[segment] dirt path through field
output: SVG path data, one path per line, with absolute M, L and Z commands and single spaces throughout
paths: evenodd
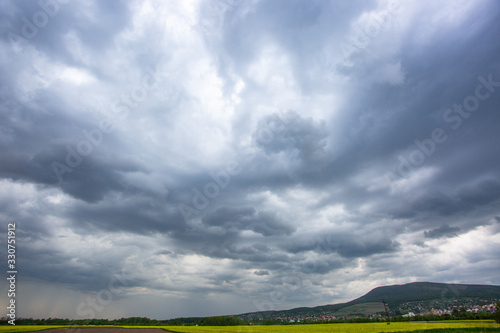
M 35 331 L 35 333 L 95 333 L 169 333 L 161 329 L 155 328 L 131 328 L 109 327 L 71 327 L 69 328 L 52 329 L 40 331 Z

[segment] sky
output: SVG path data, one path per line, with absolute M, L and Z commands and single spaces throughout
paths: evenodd
M 164 319 L 186 316 L 209 316 L 339 303 L 359 297 L 378 286 L 422 281 L 500 285 L 500 15 L 500 4 L 497 0 L 385 1 L 212 0 L 196 1 L 129 1 L 5 0 L 0 2 L 0 184 L 1 254 L 6 268 L 7 223 L 16 223 L 17 316 L 39 318 L 117 318 L 135 316 Z M 8 304 L 6 279 L 0 286 L 0 302 Z

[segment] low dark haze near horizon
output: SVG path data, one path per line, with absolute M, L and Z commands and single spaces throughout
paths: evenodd
M 361 296 L 376 286 L 421 281 L 499 284 L 500 250 L 500 3 L 496 1 L 231 1 L 0 1 L 0 215 L 4 225 L 16 221 L 18 270 L 18 317 L 112 318 L 142 316 L 159 319 L 184 316 L 206 316 L 337 303 Z M 2 284 L 2 304 L 7 302 L 7 284 Z M 6 249 L 7 236 L 0 240 Z

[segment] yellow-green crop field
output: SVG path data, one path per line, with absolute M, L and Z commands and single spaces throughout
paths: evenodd
M 480 327 L 487 328 L 500 328 L 500 325 L 490 321 L 451 321 L 449 322 L 396 322 L 389 325 L 385 323 L 353 323 L 331 324 L 299 325 L 265 326 L 229 326 L 225 327 L 201 326 L 197 327 L 189 326 L 121 326 L 125 328 L 160 328 L 168 332 L 191 333 L 211 333 L 215 332 L 224 333 L 282 333 L 289 332 L 293 333 L 308 332 L 316 332 L 320 333 L 327 332 L 352 333 L 368 333 L 391 332 L 406 332 L 435 329 L 470 328 Z M 0 333 L 30 332 L 55 328 L 61 328 L 65 326 L 38 326 L 34 325 L 26 326 L 0 326 Z
M 392 323 L 390 326 L 385 323 L 353 323 L 331 324 L 297 325 L 271 326 L 249 326 L 223 327 L 161 327 L 170 332 L 195 333 L 210 333 L 214 332 L 227 333 L 235 333 L 239 332 L 254 333 L 282 333 L 289 332 L 293 333 L 306 332 L 316 332 L 320 333 L 327 332 L 352 333 L 367 333 L 390 332 L 399 332 L 446 328 L 461 328 L 484 327 L 500 327 L 499 325 L 492 322 L 447 322 L 443 323 L 435 322 L 407 322 L 403 323 Z

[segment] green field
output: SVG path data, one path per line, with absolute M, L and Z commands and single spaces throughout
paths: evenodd
M 385 323 L 353 323 L 331 324 L 302 325 L 262 326 L 229 326 L 225 327 L 201 326 L 197 327 L 187 326 L 122 326 L 126 328 L 160 328 L 167 331 L 182 333 L 206 333 L 210 332 L 231 333 L 243 332 L 254 333 L 305 332 L 329 332 L 350 333 L 407 332 L 412 332 L 430 330 L 439 330 L 433 332 L 448 332 L 455 332 L 450 329 L 466 329 L 459 332 L 500 332 L 500 325 L 490 321 L 454 321 L 452 322 L 399 322 L 388 325 Z M 32 326 L 0 326 L 0 332 L 12 333 L 17 332 L 26 332 L 63 327 L 65 326 Z M 481 330 L 477 330 L 473 328 L 484 328 Z M 439 329 L 448 329 L 443 331 Z
M 51 329 L 64 328 L 73 327 L 75 326 L 59 325 L 0 325 L 0 333 L 9 333 L 26 332 L 30 332 L 47 330 Z M 101 326 L 87 325 L 77 326 L 80 327 L 122 327 L 120 326 Z M 162 327 L 157 327 L 147 326 L 147 328 L 164 328 Z M 134 326 L 138 328 L 141 326 Z
M 57 328 L 62 328 L 67 326 L 51 325 L 3 325 L 1 326 L 0 327 L 0 332 L 12 333 L 16 332 L 20 332 L 37 331 L 50 329 Z

